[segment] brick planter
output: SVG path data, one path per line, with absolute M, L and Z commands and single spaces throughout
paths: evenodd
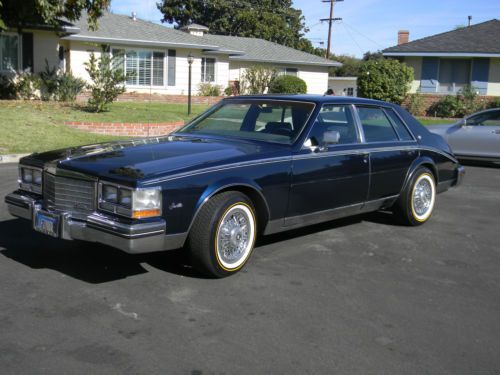
M 116 123 L 94 122 L 65 122 L 65 125 L 75 129 L 86 131 L 92 133 L 104 135 L 140 137 L 149 137 L 166 135 L 170 133 L 184 125 L 184 121 L 177 121 L 179 122 L 157 123 Z

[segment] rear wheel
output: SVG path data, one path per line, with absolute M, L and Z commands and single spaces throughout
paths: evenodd
M 422 167 L 416 170 L 408 185 L 403 192 L 395 206 L 394 211 L 400 221 L 404 224 L 414 226 L 420 225 L 426 222 L 431 216 L 434 208 L 436 196 L 436 186 L 434 176 L 428 168 Z
M 242 269 L 250 257 L 255 244 L 257 226 L 255 210 L 249 198 L 245 195 L 238 192 L 230 191 L 221 193 L 213 197 L 203 206 L 195 219 L 189 237 L 189 245 L 192 264 L 197 270 L 209 276 L 221 278 L 228 276 Z

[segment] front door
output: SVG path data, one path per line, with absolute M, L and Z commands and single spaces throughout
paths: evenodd
M 458 155 L 465 156 L 500 157 L 500 110 L 494 110 L 477 114 L 468 118 L 466 124 L 450 134 L 448 141 L 454 153 Z
M 287 216 L 285 220 L 285 225 L 290 226 L 310 224 L 346 215 L 348 211 L 359 211 L 367 196 L 369 181 L 369 156 L 363 150 L 363 146 L 360 142 L 360 135 L 354 121 L 353 111 L 351 105 L 337 105 L 329 104 L 323 106 L 314 124 L 302 149 L 293 156 L 293 172 Z

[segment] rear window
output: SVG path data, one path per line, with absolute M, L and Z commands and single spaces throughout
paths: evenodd
M 366 142 L 375 142 L 398 141 L 399 138 L 389 119 L 381 108 L 367 107 L 357 107 L 358 112 L 364 133 Z
M 392 121 L 395 128 L 401 140 L 406 141 L 410 141 L 414 139 L 408 129 L 397 115 L 392 109 L 385 109 L 386 114 L 387 114 Z

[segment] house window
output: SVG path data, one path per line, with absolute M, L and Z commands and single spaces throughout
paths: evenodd
M 298 76 L 298 69 L 296 68 L 286 68 L 285 67 L 284 72 L 285 75 Z
M 9 71 L 18 70 L 19 66 L 19 36 L 14 34 L 2 34 L 0 37 L 0 59 L 1 63 L 0 70 L 5 71 Z
M 176 50 L 168 50 L 168 86 L 175 86 L 176 84 Z
M 127 79 L 126 84 L 130 86 L 164 86 L 165 53 L 154 51 L 113 49 L 113 55 L 114 59 L 113 64 L 114 68 L 123 70 L 127 75 Z
M 215 82 L 215 64 L 216 62 L 215 58 L 202 58 L 201 71 L 201 82 Z
M 347 90 L 347 96 L 354 96 L 354 88 L 352 87 L 348 87 Z
M 440 59 L 439 70 L 439 92 L 448 93 L 453 93 L 457 92 L 470 82 L 471 64 L 471 60 L 461 59 Z

